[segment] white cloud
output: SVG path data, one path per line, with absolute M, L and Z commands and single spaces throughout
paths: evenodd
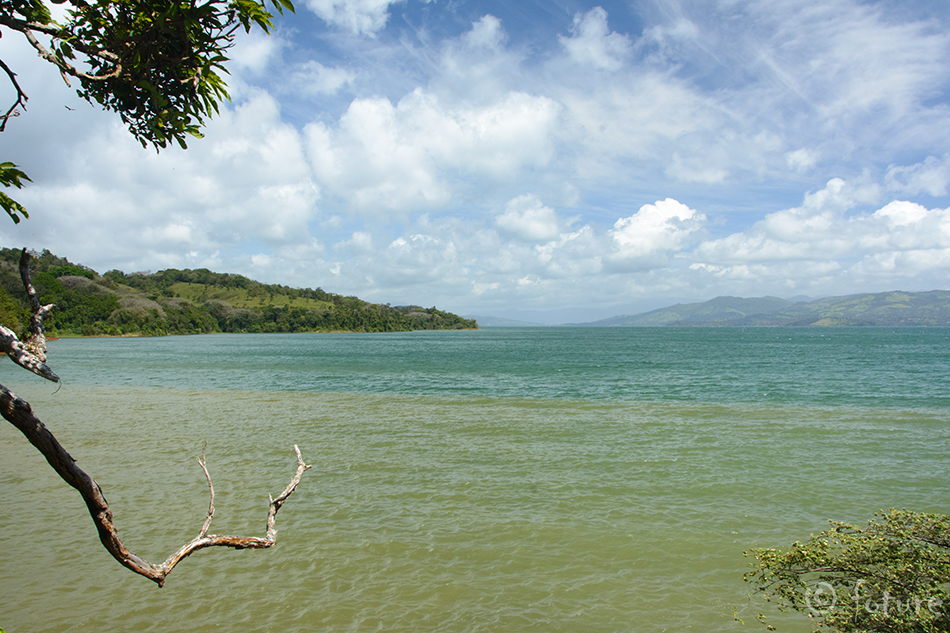
M 242 245 L 249 234 L 272 249 L 292 244 L 315 245 L 308 228 L 320 195 L 304 157 L 298 132 L 280 121 L 277 105 L 269 96 L 259 93 L 233 110 L 226 110 L 209 124 L 206 137 L 186 152 L 170 149 L 159 155 L 142 149 L 119 124 L 114 124 L 109 133 L 63 149 L 65 170 L 22 192 L 21 201 L 38 212 L 28 224 L 32 242 L 80 262 L 102 262 L 128 271 L 201 265 L 220 268 L 220 251 Z M 2 233 L 7 240 L 12 230 L 6 227 Z
M 540 266 L 538 275 L 545 279 L 583 279 L 602 271 L 601 245 L 593 230 L 588 224 L 576 231 L 561 234 L 558 239 L 535 247 L 534 253 Z
M 353 102 L 341 120 L 338 130 L 331 130 L 319 124 L 308 126 L 309 150 L 317 170 L 315 175 L 334 194 L 347 196 L 350 204 L 366 213 L 375 214 L 431 207 L 448 202 L 451 193 L 444 183 L 439 182 L 431 152 L 432 135 L 425 135 L 425 122 L 409 107 L 399 109 L 386 99 L 361 99 Z M 331 168 L 325 173 L 319 168 L 325 165 Z
M 370 255 L 374 252 L 372 234 L 368 231 L 355 231 L 349 240 L 334 245 L 334 251 L 338 254 L 348 251 L 362 255 Z
M 859 238 L 858 247 L 862 253 L 940 250 L 950 250 L 950 210 L 943 209 L 928 209 L 918 204 L 905 201 L 893 201 L 862 220 L 867 224 L 864 235 Z
M 935 130 L 946 125 L 932 119 L 923 129 L 923 101 L 940 92 L 950 59 L 950 35 L 936 20 L 898 21 L 886 17 L 885 8 L 878 4 L 836 0 L 816 4 L 811 2 L 774 3 L 763 0 L 749 0 L 725 5 L 729 8 L 720 18 L 727 27 L 716 50 L 726 65 L 743 64 L 747 73 L 756 71 L 743 60 L 758 59 L 758 77 L 736 92 L 736 97 L 746 99 L 748 113 L 769 118 L 780 115 L 775 125 L 786 123 L 786 134 L 793 134 L 822 147 L 822 155 L 845 155 L 855 147 L 842 138 L 866 145 L 868 151 L 880 152 L 884 147 L 920 147 L 932 143 Z M 937 118 L 946 121 L 946 111 Z
M 345 86 L 353 83 L 356 77 L 355 73 L 343 68 L 325 66 L 317 61 L 309 60 L 298 65 L 290 72 L 288 89 L 306 95 L 335 94 Z
M 485 284 L 476 282 L 472 282 L 472 289 L 475 296 L 479 296 L 488 291 L 495 290 L 499 288 L 500 284 L 497 282 Z
M 495 222 L 501 232 L 529 242 L 545 242 L 553 239 L 558 236 L 561 224 L 556 212 L 552 208 L 544 206 L 539 198 L 532 194 L 527 194 L 518 197 L 508 202 L 505 213 L 497 217 Z
M 668 263 L 673 254 L 684 249 L 697 241 L 704 227 L 706 219 L 704 215 L 675 200 L 668 199 L 651 204 L 643 205 L 636 214 L 617 220 L 608 233 L 613 248 L 608 258 L 612 271 L 648 270 Z
M 696 249 L 696 257 L 698 261 L 717 264 L 730 264 L 797 259 L 828 259 L 848 253 L 847 233 L 840 230 L 848 221 L 844 213 L 864 197 L 866 192 L 849 185 L 843 179 L 831 179 L 823 189 L 806 195 L 803 206 L 768 214 L 748 230 L 719 239 L 705 242 Z
M 823 190 L 806 195 L 803 206 L 769 214 L 747 230 L 701 244 L 694 252 L 694 270 L 713 273 L 723 279 L 735 279 L 747 274 L 757 278 L 761 287 L 784 277 L 783 285 L 804 289 L 823 283 L 829 285 L 848 279 L 859 287 L 868 287 L 870 276 L 879 284 L 881 275 L 888 275 L 894 284 L 905 283 L 907 278 L 916 277 L 932 285 L 950 272 L 950 209 L 928 209 L 918 203 L 896 200 L 872 212 L 847 213 L 866 200 L 869 188 L 855 187 L 840 179 L 833 179 Z M 844 294 L 849 289 L 838 286 L 837 293 Z
M 360 99 L 353 101 L 335 130 L 319 123 L 307 126 L 308 151 L 315 168 L 316 176 L 326 190 L 345 197 L 353 209 L 372 215 L 432 208 L 452 201 L 454 174 L 475 174 L 503 180 L 515 179 L 522 170 L 547 164 L 552 154 L 551 131 L 558 114 L 558 106 L 550 99 L 512 92 L 499 101 L 479 107 L 465 105 L 453 107 L 443 103 L 433 94 L 418 89 L 394 105 L 387 99 Z
M 420 234 L 413 234 L 395 239 L 374 261 L 377 265 L 370 272 L 374 283 L 383 288 L 392 287 L 404 288 L 422 284 L 459 287 L 467 284 L 463 268 L 458 265 L 457 256 L 457 247 L 454 241 L 430 235 Z
M 708 152 L 703 155 L 682 156 L 679 152 L 673 152 L 669 166 L 665 170 L 668 175 L 677 180 L 687 182 L 695 182 L 709 184 L 716 184 L 724 182 L 729 175 L 727 153 L 722 151 L 722 148 L 709 148 Z
M 818 159 L 816 154 L 812 151 L 804 148 L 787 153 L 786 162 L 789 167 L 795 171 L 801 173 L 805 172 L 814 167 Z
M 688 182 L 721 183 L 736 167 L 748 166 L 761 167 L 763 152 L 773 151 L 759 146 L 754 137 L 745 136 L 721 105 L 686 82 L 650 69 L 633 69 L 618 74 L 619 81 L 599 80 L 596 73 L 574 73 L 557 94 L 564 111 L 560 137 L 573 151 L 577 171 L 582 178 L 609 179 L 628 184 L 639 179 L 651 182 L 660 176 Z
M 576 62 L 593 66 L 599 69 L 610 71 L 616 71 L 622 68 L 631 51 L 631 43 L 627 36 L 609 30 L 607 23 L 607 12 L 601 7 L 595 7 L 585 14 L 576 14 L 571 30 L 572 37 L 558 36 L 562 45 Z
M 927 157 L 924 162 L 909 166 L 900 166 L 892 165 L 888 168 L 886 178 L 887 188 L 908 195 L 916 195 L 923 192 L 933 196 L 939 196 L 946 195 L 948 186 L 950 182 L 950 154 L 946 154 L 941 158 L 931 156 Z
M 501 25 L 501 21 L 496 17 L 489 14 L 484 16 L 474 23 L 471 30 L 462 36 L 462 40 L 471 48 L 479 49 L 500 50 L 507 39 L 507 35 Z
M 883 21 L 877 11 L 869 6 L 850 6 L 846 9 L 849 19 L 846 23 L 834 14 L 841 6 L 827 5 L 827 12 L 802 10 L 800 25 L 810 27 L 808 45 L 814 47 L 810 55 L 809 88 L 815 91 L 833 89 L 833 98 L 821 107 L 835 114 L 884 106 L 890 109 L 893 116 L 903 116 L 921 96 L 932 93 L 934 80 L 942 72 L 947 59 L 948 35 L 932 24 L 923 23 L 890 24 Z M 819 66 L 812 61 L 819 55 L 826 61 Z M 782 35 L 787 35 L 787 24 Z
M 699 29 L 695 23 L 686 18 L 680 17 L 671 26 L 663 25 L 658 25 L 645 29 L 643 36 L 647 39 L 659 43 L 663 43 L 671 41 L 693 40 L 698 38 L 699 34 Z
M 917 223 L 926 218 L 928 214 L 928 210 L 924 207 L 918 204 L 904 201 L 894 201 L 874 213 L 872 217 L 881 218 L 885 218 L 891 226 L 899 227 L 911 225 Z
M 525 51 L 518 46 L 508 46 L 509 37 L 500 18 L 487 14 L 471 24 L 471 29 L 456 38 L 442 42 L 437 55 L 429 61 L 437 71 L 430 75 L 426 90 L 448 102 L 480 107 L 496 102 L 512 92 L 521 92 L 533 94 L 551 92 L 524 75 Z
M 331 24 L 345 29 L 355 34 L 373 35 L 384 27 L 389 17 L 388 9 L 390 5 L 402 0 L 307 0 L 307 6 L 320 17 Z
M 247 33 L 240 29 L 236 35 L 236 43 L 228 52 L 230 59 L 228 66 L 231 70 L 249 71 L 256 74 L 261 72 L 277 58 L 280 48 L 286 43 L 277 36 L 264 34 L 258 31 Z

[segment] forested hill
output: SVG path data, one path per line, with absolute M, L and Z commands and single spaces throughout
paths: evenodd
M 316 289 L 299 289 L 260 283 L 239 275 L 218 273 L 207 270 L 166 270 L 153 273 L 125 273 L 115 270 L 100 275 L 88 267 L 72 263 L 45 250 L 33 258 L 33 280 L 42 304 L 55 303 L 56 307 L 46 322 L 50 335 L 145 335 L 150 336 L 222 332 L 304 332 L 327 331 L 379 332 L 478 328 L 476 321 L 433 308 L 372 304 L 352 296 L 343 296 Z M 28 303 L 18 272 L 19 250 L 0 248 L 0 322 L 20 334 L 27 325 Z

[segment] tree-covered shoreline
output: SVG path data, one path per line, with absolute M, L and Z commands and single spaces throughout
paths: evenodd
M 236 274 L 216 273 L 206 269 L 170 269 L 152 273 L 128 273 L 112 270 L 102 274 L 45 250 L 34 257 L 34 283 L 42 303 L 57 304 L 46 324 L 51 336 L 155 336 L 216 333 L 379 332 L 458 329 L 477 329 L 477 322 L 439 309 L 370 303 L 353 296 L 344 296 L 317 289 L 292 288 L 278 284 L 264 284 Z M 0 247 L 0 320 L 19 333 L 27 325 L 29 304 L 17 271 L 18 250 Z

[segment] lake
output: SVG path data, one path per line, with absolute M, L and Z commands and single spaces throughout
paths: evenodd
M 950 514 L 950 328 L 494 328 L 477 331 L 374 334 L 220 335 L 142 339 L 75 339 L 50 342 L 50 364 L 65 381 L 60 389 L 6 362 L 0 368 L 0 382 L 31 402 L 37 414 L 105 491 L 125 545 L 148 560 L 160 561 L 198 533 L 208 505 L 207 485 L 196 461 L 204 442 L 216 492 L 213 533 L 263 536 L 268 494 L 280 493 L 294 471 L 294 443 L 313 466 L 278 516 L 278 546 L 266 551 L 202 550 L 177 566 L 162 589 L 122 568 L 104 551 L 78 494 L 66 486 L 11 424 L 0 425 L 0 623 L 5 632 L 173 631 L 481 632 L 764 631 L 754 614 L 766 612 L 782 632 L 810 630 L 803 616 L 776 614 L 742 582 L 749 547 L 782 547 L 826 528 L 828 519 L 862 522 L 891 507 Z

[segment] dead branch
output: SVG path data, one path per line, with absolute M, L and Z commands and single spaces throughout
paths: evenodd
M 210 475 L 207 469 L 203 449 L 202 456 L 198 461 L 205 474 L 211 496 L 208 513 L 199 534 L 162 563 L 161 567 L 166 575 L 182 560 L 197 550 L 214 546 L 221 546 L 242 549 L 268 548 L 274 546 L 276 541 L 276 530 L 275 525 L 276 515 L 283 503 L 295 490 L 303 473 L 312 467 L 304 463 L 299 448 L 295 445 L 297 464 L 296 472 L 283 492 L 276 498 L 269 498 L 269 508 L 267 517 L 265 537 L 244 537 L 207 534 L 214 512 L 214 491 Z
M 22 106 L 25 111 L 28 97 L 17 82 L 16 75 L 3 60 L 0 60 L 0 67 L 7 75 L 16 92 L 16 98 L 6 113 L 0 116 L 0 132 L 4 132 L 7 121 L 11 118 L 19 115 L 17 108 Z
M 46 341 L 44 323 L 44 319 L 50 312 L 55 304 L 41 305 L 31 279 L 29 264 L 31 257 L 28 250 L 24 247 L 19 262 L 19 271 L 21 279 L 28 296 L 32 313 L 30 321 L 30 335 L 26 343 L 27 349 L 42 362 L 46 362 Z
M 26 342 L 21 342 L 13 331 L 0 324 L 0 351 L 4 352 L 17 364 L 31 372 L 53 382 L 59 382 L 59 378 L 46 364 L 46 341 L 43 320 L 55 305 L 41 306 L 30 278 L 29 264 L 31 257 L 28 251 L 24 248 L 21 254 L 19 266 L 21 278 L 29 297 L 33 313 L 30 320 L 30 335 Z
M 294 445 L 297 461 L 296 471 L 284 491 L 275 498 L 270 498 L 264 538 L 212 535 L 207 534 L 214 512 L 214 490 L 206 464 L 204 449 L 198 461 L 207 479 L 211 498 L 207 516 L 198 535 L 158 566 L 137 556 L 126 548 L 118 537 L 113 521 L 113 514 L 98 484 L 78 466 L 72 457 L 38 418 L 34 414 L 29 403 L 0 384 L 0 414 L 23 433 L 28 440 L 44 457 L 61 478 L 80 493 L 97 529 L 101 543 L 120 564 L 162 586 L 167 576 L 180 561 L 199 549 L 218 546 L 240 549 L 253 549 L 274 547 L 276 540 L 276 514 L 298 485 L 303 473 L 312 467 L 304 462 L 298 447 Z M 46 365 L 46 351 L 43 319 L 53 306 L 41 306 L 31 282 L 29 267 L 30 254 L 24 248 L 20 261 L 20 272 L 34 311 L 31 321 L 31 335 L 26 343 L 19 341 L 15 333 L 0 325 L 0 350 L 6 353 L 18 364 L 34 373 L 55 382 L 60 380 Z

